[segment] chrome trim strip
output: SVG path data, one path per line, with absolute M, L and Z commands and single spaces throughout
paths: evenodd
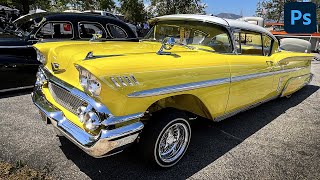
M 236 110 L 227 113 L 213 119 L 215 120 L 212 121 L 219 122 L 233 116 L 237 114 L 248 110 L 258 106 L 269 101 L 276 99 L 278 96 L 277 94 L 276 96 L 263 100 L 259 102 L 255 103 L 252 104 Z
M 198 82 L 192 83 L 183 84 L 179 85 L 169 86 L 161 88 L 157 88 L 148 90 L 145 90 L 133 93 L 128 95 L 128 97 L 145 97 L 161 95 L 166 94 L 174 93 L 178 92 L 191 90 L 208 87 L 220 85 L 228 83 L 230 83 L 230 78 L 220 78 L 222 79 L 211 80 Z
M 26 86 L 24 87 L 18 87 L 14 88 L 4 89 L 0 90 L 0 93 L 5 92 L 17 90 L 29 89 L 35 87 L 33 86 Z
M 304 77 L 308 78 L 309 77 L 308 81 L 302 84 L 301 87 L 297 88 L 294 92 L 290 93 L 292 94 L 297 91 L 299 90 L 306 85 L 310 83 L 313 77 L 313 74 L 311 73 L 307 74 L 301 75 L 300 76 L 292 77 L 289 79 L 287 81 L 285 85 L 280 94 L 281 94 L 280 97 L 284 97 L 287 89 L 291 81 L 297 79 L 297 78 L 300 79 Z
M 144 113 L 135 113 L 137 114 L 133 114 L 125 116 L 111 117 L 101 122 L 101 124 L 106 126 L 113 125 L 125 122 L 136 119 L 138 119 L 144 116 Z
M 1 49 L 9 49 L 22 48 L 29 48 L 33 46 L 30 45 L 27 45 L 23 46 L 0 46 Z
M 261 78 L 263 77 L 275 75 L 285 73 L 296 71 L 306 68 L 304 67 L 299 67 L 301 68 L 297 68 L 285 69 L 277 71 L 273 71 L 261 73 L 252 74 L 244 75 L 239 76 L 231 77 L 231 82 L 236 82 L 248 80 L 257 78 Z
M 129 98 L 136 98 L 154 96 L 173 93 L 190 90 L 215 86 L 223 84 L 236 82 L 248 80 L 258 78 L 274 75 L 278 74 L 291 72 L 300 70 L 305 68 L 307 67 L 298 67 L 300 68 L 285 69 L 277 71 L 273 71 L 261 73 L 251 74 L 239 76 L 237 76 L 229 78 L 224 78 L 212 80 L 198 82 L 182 84 L 178 85 L 164 87 L 140 91 L 129 94 L 128 95 Z

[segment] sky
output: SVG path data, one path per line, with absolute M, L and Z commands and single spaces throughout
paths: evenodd
M 223 12 L 226 13 L 231 13 L 235 14 L 240 15 L 242 9 L 243 15 L 244 16 L 252 16 L 255 14 L 256 6 L 259 1 L 260 0 L 202 0 L 202 2 L 207 4 L 208 7 L 206 9 L 207 14 L 218 14 Z
M 235 14 L 240 15 L 242 9 L 243 15 L 244 16 L 253 16 L 255 13 L 257 2 L 259 2 L 259 0 L 201 0 L 201 2 L 206 3 L 208 7 L 206 9 L 206 13 L 209 14 L 213 14 L 215 15 L 221 13 L 231 13 Z M 144 1 L 146 7 L 149 3 L 150 5 L 150 1 L 146 0 L 144 0 Z

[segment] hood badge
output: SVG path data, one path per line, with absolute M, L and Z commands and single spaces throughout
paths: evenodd
M 60 73 L 65 72 L 65 69 L 58 69 L 60 68 L 60 64 L 56 63 L 51 63 L 52 69 L 54 73 Z

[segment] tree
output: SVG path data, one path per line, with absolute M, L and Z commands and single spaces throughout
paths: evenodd
M 261 6 L 262 4 L 263 9 L 267 12 L 265 14 L 265 18 L 270 20 L 274 20 L 278 22 L 282 21 L 283 19 L 284 13 L 284 7 L 285 3 L 290 2 L 295 2 L 298 0 L 263 0 L 262 3 L 259 1 L 257 5 L 257 9 L 256 12 L 262 12 L 259 6 L 259 5 Z
M 126 20 L 128 20 L 136 22 L 141 22 L 145 20 L 146 14 L 146 13 L 144 9 L 144 4 L 142 0 L 120 0 L 120 7 L 119 11 L 124 15 Z
M 204 14 L 205 12 L 206 4 L 202 3 L 201 0 L 150 0 L 151 2 L 150 10 L 151 9 L 153 10 L 153 14 L 154 16 L 158 16 L 172 14 L 198 14 L 196 13 Z
M 109 11 L 113 10 L 115 7 L 115 2 L 112 0 L 100 0 L 100 9 L 106 10 Z

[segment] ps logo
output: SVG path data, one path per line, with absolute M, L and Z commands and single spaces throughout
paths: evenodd
M 284 9 L 284 21 L 285 31 L 288 33 L 313 33 L 317 31 L 316 7 L 317 6 L 313 3 L 309 2 L 289 2 L 291 3 L 286 3 Z
M 301 19 L 302 17 L 303 19 L 303 25 L 310 25 L 311 23 L 311 13 L 306 13 L 302 15 L 302 14 L 300 10 L 291 10 L 291 25 L 295 25 L 295 22 Z

